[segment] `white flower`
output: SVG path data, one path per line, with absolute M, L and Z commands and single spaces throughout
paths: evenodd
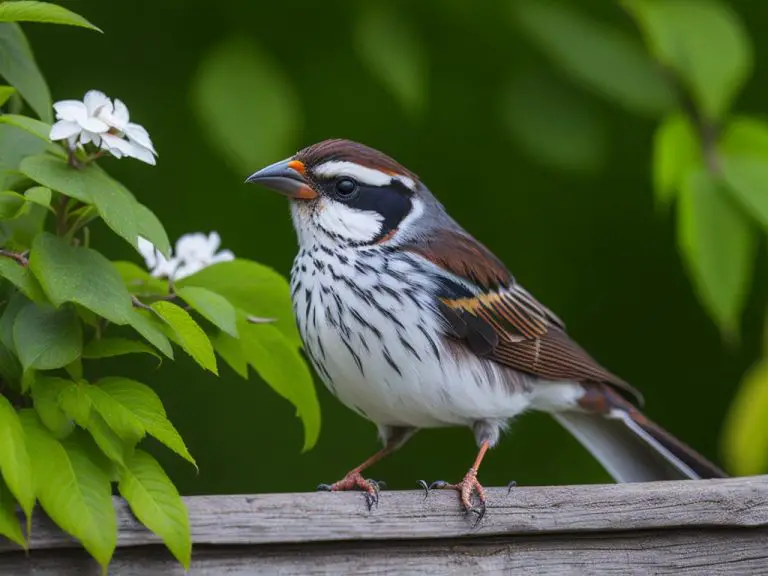
M 56 115 L 57 122 L 52 126 L 49 136 L 51 140 L 68 140 L 71 147 L 79 142 L 82 145 L 92 142 L 98 147 L 101 142 L 101 135 L 109 131 L 109 127 L 106 122 L 98 118 L 98 115 L 105 106 L 112 107 L 111 101 L 101 92 L 92 90 L 85 94 L 84 101 L 70 100 L 65 100 L 57 102 L 53 105 Z
M 221 240 L 219 234 L 214 231 L 207 235 L 200 233 L 186 234 L 180 237 L 175 246 L 175 256 L 172 252 L 170 259 L 166 259 L 151 243 L 143 237 L 139 237 L 138 248 L 145 260 L 146 265 L 154 277 L 165 277 L 178 280 L 191 275 L 215 263 L 234 260 L 236 256 L 229 250 L 217 251 L 220 246 Z
M 153 276 L 159 278 L 172 276 L 180 262 L 175 258 L 168 259 L 156 249 L 154 245 L 148 240 L 140 236 L 138 238 L 138 249 L 144 258 L 147 267 Z
M 142 126 L 131 122 L 128 110 L 124 103 L 117 99 L 113 102 L 102 92 L 95 90 L 87 92 L 82 102 L 75 100 L 64 100 L 54 104 L 57 122 L 52 126 L 49 136 L 51 140 L 67 140 L 71 148 L 92 142 L 96 146 L 118 158 L 125 156 L 132 157 L 152 165 L 156 163 L 155 159 L 157 155 L 148 133 Z

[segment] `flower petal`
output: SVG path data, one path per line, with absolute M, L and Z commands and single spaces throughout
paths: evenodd
M 53 107 L 56 113 L 56 118 L 60 120 L 73 121 L 78 121 L 87 118 L 88 116 L 87 108 L 83 102 L 76 100 L 63 100 L 53 104 Z
M 138 241 L 137 246 L 138 250 L 144 259 L 147 268 L 154 268 L 157 264 L 158 259 L 157 256 L 157 250 L 151 242 L 142 236 L 138 236 Z
M 149 150 L 154 154 L 157 154 L 149 135 L 145 128 L 138 124 L 132 123 L 127 123 L 123 129 L 127 137 L 132 141 Z
M 204 263 L 200 261 L 191 261 L 183 264 L 177 268 L 173 274 L 173 278 L 176 280 L 180 280 L 197 272 L 201 270 L 205 267 Z
M 126 105 L 119 99 L 115 99 L 114 106 L 114 110 L 112 116 L 118 128 L 123 129 L 129 122 L 129 112 Z
M 83 128 L 91 132 L 98 133 L 104 133 L 109 130 L 109 126 L 101 120 L 97 118 L 93 117 L 89 117 L 82 119 L 78 120 L 78 124 Z
M 132 149 L 131 153 L 127 153 L 127 155 L 151 165 L 156 165 L 156 161 L 154 156 L 151 151 L 135 143 L 131 143 Z
M 101 148 L 110 151 L 115 157 L 120 158 L 123 156 L 130 156 L 133 146 L 129 142 L 111 134 L 106 133 L 101 135 L 102 140 L 101 144 Z
M 176 277 L 176 272 L 181 262 L 176 258 L 167 259 L 161 254 L 157 252 L 157 263 L 151 272 L 152 276 L 157 277 Z
M 80 133 L 82 129 L 80 127 L 75 121 L 60 120 L 51 127 L 49 138 L 53 141 L 67 139 Z
M 201 233 L 189 233 L 181 236 L 176 244 L 176 256 L 185 262 L 200 261 L 204 261 L 209 259 L 213 256 L 215 249 L 211 250 L 209 246 L 209 241 L 205 234 Z
M 210 264 L 213 264 L 221 262 L 230 261 L 235 260 L 235 256 L 233 252 L 229 250 L 224 250 L 214 255 L 215 256 L 211 260 Z
M 90 90 L 85 94 L 84 101 L 88 115 L 92 117 L 97 116 L 102 110 L 106 110 L 107 112 L 111 112 L 113 107 L 111 100 L 102 92 L 97 90 Z
M 207 240 L 208 242 L 208 248 L 210 251 L 212 257 L 221 245 L 221 240 L 220 236 L 217 231 L 213 231 L 209 233 Z

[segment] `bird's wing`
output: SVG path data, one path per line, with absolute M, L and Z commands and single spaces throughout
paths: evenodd
M 436 231 L 428 240 L 420 240 L 403 248 L 428 260 L 445 272 L 437 306 L 446 323 L 448 336 L 460 341 L 474 354 L 488 358 L 505 366 L 549 380 L 604 383 L 632 396 L 638 403 L 642 403 L 642 396 L 634 388 L 602 367 L 585 351 L 567 335 L 563 322 L 517 283 L 501 262 L 480 243 L 458 230 Z

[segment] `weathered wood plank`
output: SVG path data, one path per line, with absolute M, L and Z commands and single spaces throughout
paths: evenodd
M 734 529 L 722 530 L 649 531 L 626 533 L 554 534 L 498 536 L 480 539 L 312 543 L 301 545 L 282 545 L 201 547 L 195 550 L 191 572 L 196 576 L 243 576 L 257 574 L 304 575 L 340 574 L 404 574 L 415 573 L 431 575 L 498 574 L 531 574 L 535 576 L 653 574 L 699 575 L 738 574 L 768 574 L 768 528 Z M 17 576 L 97 576 L 101 570 L 84 552 L 76 550 L 35 551 L 28 559 L 21 553 L 3 555 L 0 571 Z M 159 574 L 174 576 L 185 573 L 160 546 L 118 549 L 109 571 L 118 575 Z
M 194 545 L 253 545 L 354 540 L 449 538 L 521 534 L 713 527 L 727 528 L 768 526 L 768 476 L 721 480 L 645 483 L 639 484 L 515 488 L 508 496 L 506 489 L 488 489 L 489 507 L 486 517 L 477 529 L 459 511 L 456 495 L 450 492 L 433 492 L 426 501 L 420 491 L 383 492 L 379 508 L 368 512 L 359 493 L 327 493 L 271 494 L 248 496 L 186 497 L 190 513 Z M 63 534 L 41 513 L 34 516 L 31 545 L 32 550 L 79 547 L 73 539 Z M 129 547 L 158 543 L 157 539 L 136 522 L 124 502 L 117 499 L 120 547 Z M 13 544 L 3 540 L 0 544 L 0 553 L 18 550 Z

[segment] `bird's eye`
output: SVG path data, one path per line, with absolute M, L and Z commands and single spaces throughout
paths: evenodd
M 358 189 L 358 185 L 356 181 L 350 178 L 341 178 L 336 182 L 335 187 L 336 194 L 339 198 L 344 199 L 349 199 L 356 194 Z

